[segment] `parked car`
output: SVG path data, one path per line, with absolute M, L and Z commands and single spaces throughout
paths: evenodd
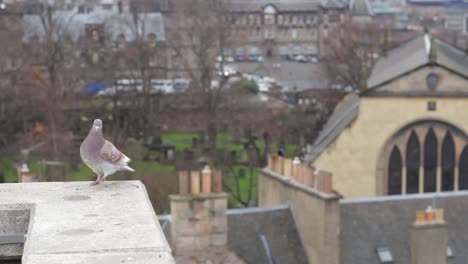
M 301 55 L 298 55 L 294 57 L 295 61 L 304 63 L 307 62 L 307 58 L 305 56 Z
M 174 91 L 174 84 L 173 80 L 167 79 L 153 79 L 155 80 L 151 80 L 152 90 L 151 88 L 150 93 L 156 93 L 160 92 L 165 93 L 173 93 Z
M 173 83 L 174 87 L 174 89 L 177 93 L 177 91 L 182 91 L 187 89 L 188 88 L 189 88 L 191 81 L 190 79 L 178 78 L 179 79 L 174 79 Z
M 318 58 L 315 56 L 309 56 L 309 62 L 314 63 L 318 63 Z

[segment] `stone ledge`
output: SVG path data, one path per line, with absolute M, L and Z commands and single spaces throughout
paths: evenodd
M 205 200 L 214 199 L 227 198 L 229 194 L 225 193 L 208 193 L 210 194 L 191 195 L 181 195 L 177 194 L 169 195 L 170 200 L 177 201 L 181 201 L 200 200 Z
M 138 181 L 118 181 L 114 182 L 104 182 L 98 185 L 90 186 L 90 182 L 53 182 L 0 184 L 0 209 L 14 205 L 20 208 L 24 206 L 31 208 L 27 237 L 24 247 L 22 264 L 55 263 L 70 263 L 74 264 L 83 263 L 101 263 L 105 264 L 122 263 L 175 263 L 171 254 L 171 250 L 162 231 L 143 184 Z
M 268 168 L 264 168 L 259 170 L 260 174 L 280 182 L 291 187 L 302 191 L 310 195 L 326 200 L 338 200 L 342 198 L 342 196 L 336 192 L 333 192 L 329 194 L 325 193 L 319 191 L 315 188 L 310 187 L 304 184 L 298 182 L 294 180 L 294 178 L 288 176 L 284 176 L 279 174 Z

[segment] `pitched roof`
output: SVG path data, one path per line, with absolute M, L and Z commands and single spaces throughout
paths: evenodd
M 394 263 L 410 263 L 410 250 L 409 246 L 411 225 L 415 218 L 415 212 L 431 206 L 444 209 L 444 217 L 448 224 L 449 241 L 448 245 L 454 253 L 454 258 L 450 258 L 448 263 L 455 264 L 468 263 L 468 255 L 465 250 L 468 246 L 468 209 L 468 191 L 452 192 L 393 196 L 359 199 L 346 199 L 340 201 L 341 218 L 340 223 L 340 263 L 354 264 L 369 263 L 380 263 L 377 257 L 376 248 L 385 247 L 390 250 L 394 258 Z
M 254 208 L 237 209 L 228 210 L 228 244 L 229 248 L 240 256 L 248 263 L 269 263 L 268 250 L 270 251 L 272 263 L 308 263 L 306 254 L 298 233 L 295 222 L 289 207 L 286 205 L 279 205 L 281 206 Z
M 350 123 L 356 119 L 359 113 L 359 96 L 355 93 L 351 93 L 344 98 L 335 108 L 334 112 L 330 117 L 322 130 L 312 146 L 309 147 L 307 154 L 305 158 L 308 162 L 312 162 L 340 135 L 342 131 L 348 127 Z
M 227 9 L 233 12 L 251 12 L 262 11 L 265 6 L 272 5 L 278 9 L 278 11 L 312 11 L 318 10 L 321 3 L 321 0 L 231 0 L 227 2 Z
M 351 16 L 373 16 L 373 11 L 371 6 L 368 1 L 369 0 L 351 0 L 349 5 L 350 13 Z
M 54 24 L 59 25 L 54 31 L 56 40 L 62 34 L 69 34 L 74 41 L 76 41 L 85 34 L 86 25 L 91 24 L 104 24 L 106 32 L 110 36 L 113 41 L 117 40 L 119 35 L 123 34 L 126 40 L 130 41 L 134 40 L 136 35 L 133 20 L 133 16 L 130 12 L 119 13 L 115 10 L 96 9 L 88 13 L 78 13 L 76 9 L 71 10 L 59 10 L 54 12 L 52 20 Z M 163 19 L 160 13 L 141 13 L 138 17 L 138 33 L 144 35 L 145 39 L 152 33 L 156 35 L 158 41 L 164 41 L 165 37 L 164 24 Z M 23 41 L 29 41 L 31 37 L 36 35 L 40 41 L 44 41 L 45 35 L 44 27 L 41 20 L 41 15 L 27 15 L 23 16 L 23 26 L 24 30 Z
M 388 52 L 386 56 L 381 57 L 377 62 L 368 80 L 367 85 L 369 90 L 401 76 L 420 67 L 430 64 L 434 64 L 439 65 L 459 74 L 468 79 L 468 57 L 463 51 L 456 48 L 439 39 L 432 37 L 428 34 L 419 36 L 396 48 Z
M 347 6 L 347 4 L 340 0 L 326 0 L 322 2 L 321 6 L 326 9 L 337 9 L 346 8 Z

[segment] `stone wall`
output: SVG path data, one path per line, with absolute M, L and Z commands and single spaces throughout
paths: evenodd
M 310 263 L 321 263 L 334 264 L 338 263 L 339 255 L 338 242 L 339 208 L 338 203 L 339 195 L 333 192 L 329 193 L 325 193 L 303 183 L 298 182 L 294 178 L 281 175 L 267 167 L 259 172 L 258 187 L 259 206 L 269 206 L 281 204 L 288 204 L 291 208 L 300 236 Z
M 203 194 L 198 196 L 184 195 L 170 195 L 171 205 L 171 231 L 172 247 L 176 254 L 185 250 L 203 250 L 210 246 L 224 246 L 227 242 L 227 219 L 226 215 L 227 205 L 227 193 L 217 194 L 212 193 L 210 194 Z

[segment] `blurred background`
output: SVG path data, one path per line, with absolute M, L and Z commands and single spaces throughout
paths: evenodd
M 427 31 L 462 50 L 467 50 L 468 3 L 461 1 L 329 0 L 325 1 L 265 0 L 194 1 L 190 0 L 27 0 L 2 0 L 0 8 L 0 182 L 19 182 L 21 173 L 30 175 L 31 181 L 90 181 L 97 177 L 80 160 L 79 147 L 96 117 L 103 120 L 104 136 L 130 157 L 137 173 L 121 173 L 111 176 L 109 180 L 138 179 L 144 182 L 157 213 L 169 213 L 168 194 L 177 192 L 177 170 L 200 169 L 206 164 L 222 170 L 224 177 L 223 188 L 229 195 L 229 207 L 257 206 L 257 170 L 266 165 L 268 153 L 279 153 L 289 158 L 306 155 L 306 146 L 313 143 L 336 105 L 347 94 L 365 90 L 374 63 L 389 50 Z

